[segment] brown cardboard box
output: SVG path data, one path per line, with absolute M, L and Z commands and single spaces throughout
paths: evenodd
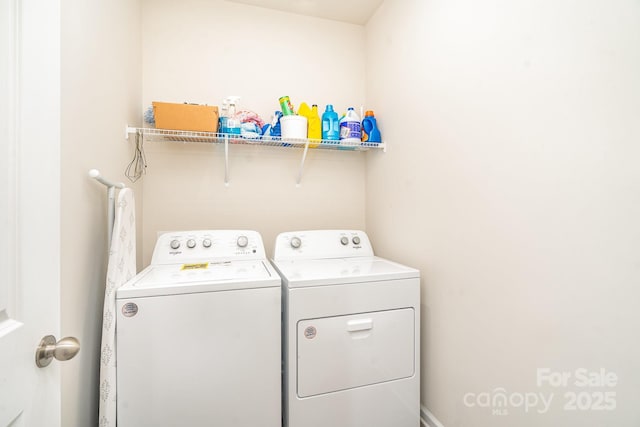
M 193 131 L 217 132 L 218 126 L 218 106 L 213 106 L 157 102 L 153 102 L 154 115 L 157 129 L 167 129 Z

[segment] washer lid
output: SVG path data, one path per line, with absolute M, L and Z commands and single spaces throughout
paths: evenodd
M 268 287 L 278 287 L 281 283 L 279 276 L 266 260 L 246 261 L 207 262 L 188 264 L 151 265 L 117 290 L 116 299 L 126 298 L 171 295 Z
M 360 257 L 325 259 L 310 260 L 306 259 L 272 261 L 282 277 L 283 281 L 289 288 L 343 284 L 413 278 L 419 278 L 420 274 L 418 270 L 381 258 L 375 257 Z

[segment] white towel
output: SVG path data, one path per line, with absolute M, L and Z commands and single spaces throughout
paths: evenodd
M 132 189 L 125 188 L 119 191 L 108 263 L 103 314 L 103 323 L 101 353 L 100 378 L 99 427 L 116 427 L 116 405 L 117 401 L 116 386 L 116 311 L 115 290 L 136 275 L 136 268 L 135 202 Z

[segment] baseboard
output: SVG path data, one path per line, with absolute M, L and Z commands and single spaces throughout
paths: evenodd
M 438 420 L 435 417 L 425 406 L 421 405 L 420 415 L 421 419 L 421 427 L 444 427 L 444 425 Z

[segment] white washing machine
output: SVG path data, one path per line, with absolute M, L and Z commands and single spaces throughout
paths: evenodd
M 256 231 L 188 231 L 163 234 L 157 241 L 150 266 L 117 290 L 117 421 L 119 427 L 234 426 L 281 427 L 281 279 L 267 260 L 261 237 Z
M 277 237 L 273 261 L 283 280 L 283 357 L 284 361 L 283 406 L 284 425 L 290 427 L 418 427 L 420 422 L 420 353 L 419 349 L 420 323 L 420 286 L 419 271 L 375 256 L 367 235 L 361 231 L 333 230 L 284 232 Z

